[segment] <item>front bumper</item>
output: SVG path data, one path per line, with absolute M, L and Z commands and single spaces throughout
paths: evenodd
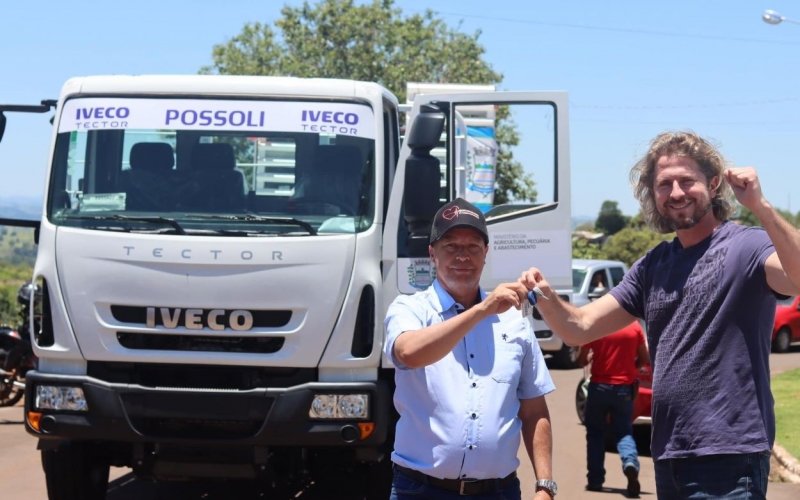
M 562 339 L 549 330 L 542 330 L 540 331 L 536 331 L 536 337 L 541 350 L 545 353 L 559 352 L 564 345 L 564 343 Z
M 134 443 L 138 442 L 188 444 L 232 444 L 244 446 L 373 447 L 381 445 L 386 439 L 390 416 L 391 394 L 389 385 L 382 381 L 334 383 L 313 382 L 286 388 L 262 388 L 242 391 L 169 388 L 153 388 L 132 384 L 110 383 L 88 376 L 56 375 L 33 371 L 26 374 L 25 411 L 41 411 L 40 431 L 34 430 L 26 417 L 26 431 L 41 439 L 98 440 Z M 367 393 L 370 400 L 370 411 L 367 421 L 374 423 L 374 431 L 365 438 L 358 425 L 360 420 L 310 420 L 309 407 L 316 394 L 343 394 L 348 393 Z M 36 386 L 40 384 L 82 386 L 90 410 L 86 412 L 44 411 L 35 409 Z

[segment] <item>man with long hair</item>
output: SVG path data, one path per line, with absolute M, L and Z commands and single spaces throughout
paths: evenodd
M 540 301 L 537 307 L 553 330 L 571 345 L 583 345 L 605 336 L 639 318 L 645 319 L 653 376 L 653 422 L 652 447 L 658 499 L 708 498 L 765 499 L 769 472 L 769 456 L 775 437 L 775 420 L 769 376 L 770 338 L 778 296 L 800 294 L 800 232 L 781 217 L 765 198 L 754 167 L 726 168 L 723 157 L 717 149 L 693 132 L 667 132 L 654 138 L 645 156 L 631 169 L 631 179 L 646 222 L 660 233 L 676 232 L 676 239 L 658 245 L 634 264 L 621 283 L 599 299 L 579 308 L 561 301 L 536 267 L 524 272 L 519 280 L 530 289 L 537 285 L 550 299 Z M 753 212 L 764 228 L 746 227 L 729 221 L 734 199 Z

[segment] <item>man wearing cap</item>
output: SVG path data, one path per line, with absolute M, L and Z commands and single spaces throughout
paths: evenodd
M 501 284 L 488 294 L 478 285 L 488 251 L 488 232 L 483 214 L 472 204 L 459 198 L 441 207 L 434 218 L 428 252 L 437 274 L 432 287 L 416 294 L 399 296 L 389 307 L 385 323 L 387 333 L 386 352 L 396 366 L 394 403 L 399 415 L 393 457 L 395 469 L 391 500 L 452 498 L 459 495 L 487 498 L 521 499 L 521 492 L 516 470 L 519 465 L 517 454 L 521 435 L 537 476 L 535 500 L 547 500 L 556 495 L 556 485 L 552 478 L 552 435 L 545 395 L 555 388 L 547 370 L 530 322 L 519 312 L 528 291 L 520 282 Z

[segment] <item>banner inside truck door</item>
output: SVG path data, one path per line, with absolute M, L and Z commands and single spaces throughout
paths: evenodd
M 466 189 L 465 198 L 486 213 L 492 206 L 495 180 L 495 168 L 498 152 L 498 144 L 494 136 L 494 129 L 490 127 L 481 127 L 467 126 L 466 176 Z

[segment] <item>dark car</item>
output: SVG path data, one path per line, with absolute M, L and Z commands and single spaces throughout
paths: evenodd
M 772 336 L 772 351 L 778 353 L 787 352 L 791 344 L 796 342 L 800 342 L 800 296 L 779 301 L 777 306 Z

